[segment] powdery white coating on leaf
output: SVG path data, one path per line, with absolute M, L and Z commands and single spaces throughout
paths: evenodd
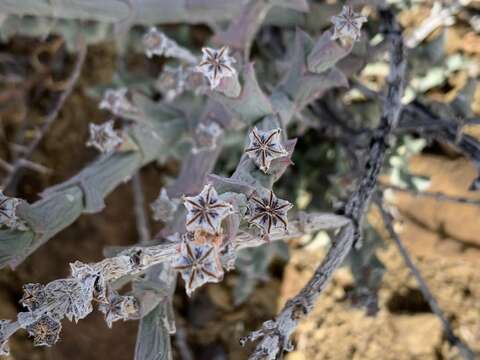
M 211 89 L 215 89 L 219 84 L 221 79 L 225 77 L 234 77 L 237 73 L 235 68 L 231 65 L 237 61 L 228 54 L 229 50 L 228 46 L 224 46 L 218 50 L 206 47 L 202 49 L 203 55 L 202 60 L 196 69 L 203 74 L 209 80 Z
M 178 208 L 179 203 L 179 199 L 170 199 L 164 187 L 161 191 L 157 198 L 150 206 L 153 212 L 153 219 L 157 221 L 162 220 L 160 221 L 167 222 L 173 220 L 173 217 Z
M 192 197 L 183 197 L 184 204 L 187 210 L 186 227 L 188 231 L 203 230 L 212 233 L 220 233 L 222 220 L 234 212 L 232 205 L 226 202 L 221 201 L 215 188 L 210 184 L 206 184 L 201 193 Z
M 287 156 L 288 154 L 287 150 L 282 145 L 280 136 L 281 132 L 279 128 L 267 131 L 260 131 L 255 126 L 248 136 L 250 141 L 248 146 L 245 150 L 245 152 L 263 172 L 267 173 L 270 167 L 271 161 L 275 159 Z
M 173 268 L 179 271 L 185 283 L 186 291 L 188 297 L 197 288 L 208 282 L 220 282 L 223 278 L 223 270 L 214 246 L 207 244 L 196 244 L 187 240 L 182 242 L 180 249 L 180 253 L 173 265 Z
M 51 346 L 55 344 L 58 340 L 61 329 L 61 323 L 50 316 L 45 314 L 37 320 L 31 324 L 26 327 L 26 329 L 29 335 L 34 338 L 34 346 Z
M 273 229 L 282 228 L 286 233 L 288 226 L 287 211 L 293 207 L 293 206 L 290 202 L 277 198 L 271 190 L 269 195 L 265 197 L 252 196 L 248 203 L 249 214 L 248 221 L 252 224 L 260 228 L 263 233 L 268 236 Z
M 361 35 L 361 28 L 363 23 L 367 22 L 367 18 L 361 14 L 355 13 L 351 7 L 347 6 L 343 6 L 340 14 L 332 17 L 331 20 L 334 26 L 334 33 L 332 39 L 346 38 L 358 41 Z
M 16 212 L 17 206 L 21 203 L 21 199 L 9 197 L 4 195 L 2 191 L 0 191 L 0 227 L 5 226 L 14 229 L 22 230 L 26 230 L 25 224 L 17 217 Z
M 212 121 L 207 124 L 201 123 L 196 127 L 194 139 L 195 143 L 193 150 L 192 148 L 193 153 L 197 153 L 204 150 L 214 150 L 217 146 L 218 139 L 223 133 L 222 129 L 217 123 Z
M 108 121 L 108 122 L 98 125 L 90 123 L 89 127 L 90 133 L 90 137 L 86 144 L 88 146 L 92 146 L 99 150 L 100 152 L 105 153 L 111 153 L 115 151 L 123 142 L 123 140 L 113 128 L 113 120 Z

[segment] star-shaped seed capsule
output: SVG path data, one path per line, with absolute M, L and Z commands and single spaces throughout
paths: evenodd
M 268 236 L 271 232 L 273 230 L 277 228 L 283 228 L 286 232 L 288 226 L 287 213 L 293 206 L 290 202 L 277 198 L 271 190 L 267 197 L 262 197 L 252 196 L 249 201 L 248 206 L 249 215 L 248 220 L 250 223 L 260 228 L 264 234 Z
M 214 150 L 217 146 L 218 139 L 222 135 L 223 131 L 221 127 L 215 122 L 211 122 L 207 124 L 201 123 L 198 125 L 195 131 L 194 142 L 194 146 L 192 150 L 193 154 L 202 151 Z
M 206 184 L 201 193 L 196 196 L 190 197 L 183 197 L 184 204 L 187 209 L 186 225 L 187 231 L 203 230 L 212 233 L 218 233 L 221 229 L 221 223 L 224 218 L 233 213 L 233 206 L 226 202 L 220 200 L 218 194 L 212 184 Z
M 99 109 L 102 109 L 110 111 L 113 114 L 117 116 L 124 116 L 132 114 L 138 113 L 138 109 L 127 99 L 128 88 L 119 88 L 117 89 L 107 89 L 99 105 Z
M 55 344 L 58 340 L 61 329 L 61 323 L 48 315 L 45 314 L 37 320 L 31 324 L 26 327 L 26 329 L 29 335 L 34 338 L 34 346 L 51 346 Z
M 162 188 L 161 192 L 157 198 L 150 206 L 153 212 L 153 219 L 157 221 L 162 220 L 160 221 L 167 222 L 172 221 L 179 204 L 179 199 L 170 199 L 165 188 Z
M 88 146 L 92 146 L 96 148 L 103 153 L 110 153 L 114 152 L 117 147 L 123 143 L 123 140 L 113 128 L 113 120 L 109 121 L 99 125 L 92 123 L 89 124 L 90 137 L 86 144 Z
M 355 13 L 351 7 L 347 6 L 343 6 L 340 14 L 332 17 L 331 20 L 334 26 L 334 33 L 331 40 L 342 38 L 346 38 L 351 39 L 354 41 L 358 41 L 361 35 L 361 28 L 363 23 L 367 22 L 367 18 L 361 14 Z
M 29 284 L 24 284 L 23 289 L 24 293 L 20 303 L 30 311 L 35 311 L 46 302 L 47 297 L 46 296 L 45 290 L 43 285 L 36 283 L 31 283 Z
M 223 276 L 223 271 L 215 249 L 212 245 L 206 244 L 196 244 L 192 242 L 184 240 L 181 245 L 179 256 L 173 265 L 173 268 L 179 271 L 186 285 L 186 290 L 188 297 L 197 288 L 208 282 L 218 282 L 222 280 Z
M 272 160 L 287 156 L 288 153 L 281 143 L 280 135 L 281 131 L 279 128 L 268 131 L 260 131 L 255 126 L 248 136 L 250 141 L 248 146 L 245 150 L 245 152 L 259 167 L 263 172 L 267 173 Z
M 232 64 L 236 62 L 234 58 L 228 55 L 229 50 L 228 46 L 224 46 L 218 50 L 206 47 L 202 49 L 203 55 L 202 60 L 197 67 L 198 71 L 203 73 L 209 80 L 211 89 L 216 88 L 219 84 L 221 79 L 225 77 L 233 77 L 236 75 L 236 71 Z
M 138 316 L 140 308 L 139 309 L 139 304 L 136 298 L 132 296 L 126 296 L 120 295 L 114 291 L 110 291 L 109 295 L 105 302 L 99 305 L 99 310 L 105 314 L 105 319 L 108 327 L 111 328 L 113 322 L 120 320 L 127 320 L 132 318 Z
M 160 56 L 164 54 L 167 41 L 167 38 L 165 34 L 160 32 L 157 28 L 153 27 L 143 36 L 143 43 L 145 50 L 146 55 L 149 59 L 154 55 L 158 55 Z
M 22 227 L 22 223 L 16 214 L 16 210 L 21 201 L 20 199 L 9 197 L 4 195 L 2 191 L 0 191 L 0 227 L 5 226 L 11 228 L 17 228 Z

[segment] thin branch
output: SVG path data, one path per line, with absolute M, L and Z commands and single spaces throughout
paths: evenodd
M 457 196 L 452 196 L 441 192 L 437 192 L 421 191 L 413 189 L 406 189 L 398 186 L 387 184 L 382 184 L 381 187 L 385 189 L 390 189 L 396 192 L 400 192 L 409 194 L 418 197 L 425 197 L 432 198 L 438 201 L 444 201 L 456 203 L 480 206 L 480 200 L 465 197 Z
M 373 132 L 363 178 L 358 182 L 358 186 L 349 199 L 343 212 L 345 217 L 352 222 L 343 227 L 321 264 L 317 268 L 313 276 L 303 288 L 293 299 L 289 300 L 275 320 L 265 322 L 260 330 L 254 331 L 240 341 L 243 346 L 248 341 L 262 339 L 249 359 L 254 360 L 266 359 L 271 360 L 281 359 L 284 350 L 289 351 L 292 347 L 289 339 L 298 324 L 299 320 L 308 314 L 313 308 L 316 300 L 328 283 L 334 272 L 343 262 L 355 243 L 359 244 L 361 223 L 376 187 L 379 174 L 384 162 L 389 137 L 397 125 L 402 107 L 401 98 L 403 94 L 406 63 L 404 56 L 404 47 L 400 29 L 393 15 L 390 10 L 381 10 L 380 14 L 385 22 L 387 35 L 391 40 L 390 59 L 390 73 L 388 79 L 388 87 L 383 106 L 383 111 L 379 127 Z
M 452 327 L 448 321 L 434 296 L 431 292 L 420 272 L 413 262 L 407 250 L 403 244 L 400 237 L 394 229 L 393 224 L 394 219 L 379 199 L 375 201 L 380 211 L 386 228 L 398 249 L 405 263 L 418 283 L 423 296 L 428 303 L 431 309 L 441 322 L 448 341 L 451 345 L 458 348 L 462 357 L 467 360 L 473 360 L 476 356 L 471 349 L 459 338 L 454 333 Z
M 42 174 L 46 174 L 51 173 L 52 170 L 40 164 L 35 163 L 29 160 L 22 158 L 23 159 L 19 159 L 20 165 L 21 167 L 29 169 L 37 172 Z
M 417 100 L 415 100 L 403 107 L 401 115 L 400 123 L 397 129 L 400 132 L 415 132 L 435 137 L 438 141 L 446 141 L 463 153 L 474 162 L 477 168 L 480 172 L 480 142 L 472 136 L 462 133 L 463 126 L 469 124 L 478 124 L 480 119 L 476 117 L 463 119 L 461 124 L 454 119 L 443 118 L 434 113 L 426 106 Z M 370 89 L 356 80 L 352 80 L 352 84 L 366 96 L 371 99 L 375 99 L 379 98 L 384 101 L 384 96 L 376 91 Z
M 158 245 L 134 246 L 123 251 L 114 256 L 107 258 L 95 263 L 82 264 L 82 267 L 88 267 L 94 274 L 100 274 L 106 286 L 111 286 L 117 281 L 128 276 L 132 277 L 146 273 L 148 281 L 154 282 L 158 281 L 165 282 L 164 288 L 171 292 L 165 300 L 163 305 L 168 306 L 174 291 L 176 275 L 167 281 L 164 276 L 158 275 L 163 271 L 157 265 L 164 265 L 166 271 L 172 271 L 171 262 L 177 255 L 179 243 L 167 242 Z M 318 276 L 311 280 L 312 286 L 324 287 L 326 283 L 321 277 L 330 277 L 332 272 L 339 266 L 350 249 L 353 230 L 348 219 L 338 215 L 326 213 L 300 213 L 289 224 L 290 233 L 285 233 L 280 229 L 273 230 L 269 241 L 284 241 L 300 237 L 304 235 L 310 235 L 322 230 L 330 230 L 343 227 L 341 233 L 345 235 L 346 241 L 338 241 L 330 250 L 333 254 L 325 263 L 325 269 L 323 273 L 318 270 Z M 233 239 L 232 248 L 235 253 L 241 249 L 260 246 L 266 243 L 256 235 L 241 232 Z M 36 315 L 41 315 L 47 311 L 52 311 L 57 308 L 67 310 L 64 306 L 64 299 L 53 300 L 44 307 L 34 310 Z M 0 333 L 0 342 L 6 340 L 23 326 L 18 322 L 12 322 L 6 332 Z M 222 254 L 220 258 L 223 267 L 227 268 L 229 262 L 232 257 L 227 254 Z M 52 281 L 50 284 L 67 280 L 74 280 L 83 281 L 73 275 L 66 278 Z M 90 308 L 89 313 L 94 309 Z M 76 263 L 78 267 L 80 263 Z
M 139 243 L 142 245 L 149 243 L 151 239 L 151 235 L 148 224 L 148 219 L 145 210 L 145 202 L 142 183 L 140 173 L 137 172 L 132 179 L 132 185 L 134 196 L 134 209 L 136 221 L 137 230 L 139 237 Z
M 28 162 L 29 159 L 44 137 L 56 119 L 65 102 L 72 92 L 78 80 L 86 58 L 87 48 L 85 41 L 79 37 L 79 49 L 77 59 L 73 70 L 66 84 L 65 89 L 60 95 L 56 104 L 46 117 L 36 137 L 26 148 L 22 158 L 18 159 L 11 165 L 11 169 L 9 173 L 3 181 L 0 188 L 7 189 L 18 176 L 18 170 L 25 166 Z

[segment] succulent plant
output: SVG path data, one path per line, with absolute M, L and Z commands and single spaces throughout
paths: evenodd
M 402 33 L 392 9 L 374 3 L 368 11 L 376 11 L 382 27 L 374 19 L 366 31 L 361 28 L 367 21 L 360 8 L 335 5 L 336 15 L 325 17 L 320 3 L 305 0 L 227 1 L 109 1 L 63 2 L 55 9 L 53 1 L 39 0 L 0 5 L 5 14 L 2 38 L 11 37 L 25 15 L 35 16 L 22 32 L 37 36 L 52 32 L 71 40 L 78 32 L 88 44 L 116 36 L 126 49 L 141 50 L 151 62 L 160 56 L 167 63 L 158 77 L 137 79 L 125 69 L 118 69 L 118 77 L 109 89 L 93 89 L 91 94 L 102 95 L 98 106 L 113 118 L 103 124 L 89 123 L 90 137 L 86 144 L 102 152 L 98 158 L 69 180 L 44 190 L 40 200 L 30 203 L 0 193 L 0 265 L 14 267 L 85 213 L 98 213 L 105 207 L 104 198 L 149 163 L 173 159 L 181 164 L 178 176 L 160 189 L 158 198 L 151 204 L 154 220 L 161 220 L 164 226 L 152 242 L 147 239 L 94 263 L 72 262 L 70 276 L 44 284 L 25 284 L 20 302 L 25 308 L 14 321 L 0 320 L 0 354 L 8 353 L 7 339 L 19 329 L 25 329 L 38 346 L 52 346 L 59 340 L 63 319 L 79 321 L 91 313 L 96 305 L 110 328 L 115 321 L 141 319 L 135 359 L 171 358 L 170 334 L 175 331 L 172 300 L 179 274 L 190 297 L 198 288 L 221 280 L 236 268 L 241 276 L 234 294 L 237 305 L 246 299 L 259 280 L 267 278 L 268 267 L 273 257 L 286 254 L 283 242 L 329 230 L 333 239 L 325 259 L 299 294 L 289 301 L 277 316 L 241 341 L 259 341 L 250 359 L 277 359 L 292 348 L 290 338 L 300 319 L 309 313 L 335 270 L 347 260 L 356 276 L 356 299 L 371 315 L 377 311 L 377 294 L 385 268 L 376 255 L 379 236 L 364 219 L 372 201 L 382 206 L 377 182 L 386 165 L 397 186 L 423 191 L 408 170 L 405 148 L 411 153 L 418 152 L 425 143 L 401 136 L 402 144 L 390 150 L 390 140 L 400 131 L 422 126 L 426 133 L 454 145 L 480 165 L 480 144 L 473 138 L 463 134 L 458 126 L 415 101 L 403 105 L 407 63 Z M 383 53 L 388 44 L 389 67 L 384 96 L 359 83 L 356 76 Z M 212 25 L 213 36 L 199 51 L 182 33 L 163 33 L 160 25 L 185 22 L 189 24 L 204 23 Z M 356 113 L 338 104 L 355 89 L 378 101 L 376 115 Z M 317 138 L 306 151 L 303 134 L 333 136 L 336 150 L 324 151 Z M 339 181 L 325 189 L 328 178 L 311 159 L 317 160 L 328 157 Z M 305 204 L 287 190 L 303 180 L 314 201 Z M 115 284 L 132 282 L 131 292 L 120 294 Z M 319 196 L 328 193 L 338 201 L 336 210 Z M 95 22 L 92 28 L 79 29 L 79 23 L 87 19 Z M 51 14 L 60 22 L 48 29 L 45 24 Z M 110 28 L 114 25 L 124 30 L 124 38 Z M 294 152 L 299 160 L 298 168 L 292 169 Z M 381 41 L 371 39 L 380 28 Z M 344 173 L 346 156 L 352 164 Z M 144 25 L 142 35 L 134 25 Z

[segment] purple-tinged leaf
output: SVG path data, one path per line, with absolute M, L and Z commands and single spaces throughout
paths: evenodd
M 215 92 L 211 92 L 211 97 L 221 103 L 230 111 L 242 121 L 247 124 L 254 122 L 262 117 L 273 113 L 271 102 L 260 87 L 256 78 L 253 63 L 250 63 L 245 66 L 243 73 L 243 85 L 239 96 L 235 98 L 230 98 Z
M 351 51 L 353 47 L 353 42 L 343 46 L 331 38 L 331 32 L 325 31 L 316 42 L 312 50 L 308 56 L 307 59 L 308 70 L 315 73 L 321 73 L 334 66 L 341 59 L 348 55 Z

